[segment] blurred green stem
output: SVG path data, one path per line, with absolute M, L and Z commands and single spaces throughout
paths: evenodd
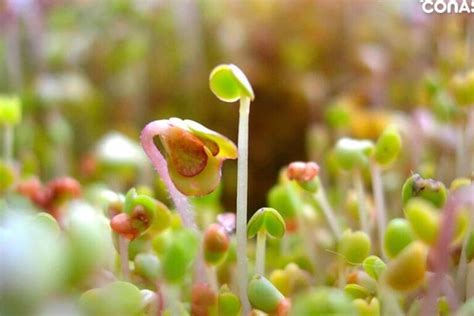
M 368 212 L 366 203 L 366 199 L 364 187 L 362 177 L 361 171 L 356 168 L 353 175 L 354 181 L 354 185 L 357 193 L 357 197 L 359 214 L 359 218 L 361 230 L 369 236 Z
M 340 240 L 341 236 L 341 231 L 339 226 L 333 209 L 328 201 L 325 191 L 321 183 L 318 189 L 313 196 L 316 202 L 317 202 L 321 209 L 336 239 L 336 240 Z
M 249 121 L 250 97 L 241 97 L 240 102 L 239 117 L 238 152 L 237 196 L 236 207 L 237 218 L 236 220 L 237 250 L 237 272 L 239 283 L 239 294 L 242 305 L 244 315 L 247 315 L 250 310 L 247 294 L 248 273 L 247 260 L 247 235 L 246 231 L 247 225 L 247 197 L 248 175 L 248 139 Z
M 13 126 L 9 124 L 5 124 L 4 127 L 4 159 L 6 164 L 11 165 L 13 160 L 13 148 L 14 130 Z
M 257 235 L 256 252 L 256 256 L 255 273 L 264 276 L 265 272 L 265 256 L 266 236 L 266 232 L 264 231 L 259 231 Z
M 385 232 L 386 226 L 386 217 L 387 219 L 383 188 L 383 184 L 381 174 L 381 170 L 376 161 L 373 158 L 370 163 L 370 169 L 372 181 L 372 189 L 374 196 L 376 213 L 377 225 L 378 236 L 380 247 L 380 253 L 382 257 L 384 257 L 383 244 L 383 240 Z

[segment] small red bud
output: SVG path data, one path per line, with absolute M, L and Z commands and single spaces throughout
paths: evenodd
M 217 296 L 216 294 L 207 283 L 201 283 L 197 283 L 193 286 L 191 295 L 192 305 L 191 310 L 192 308 L 191 314 L 195 316 L 208 316 L 210 307 L 217 304 Z
M 139 232 L 132 227 L 130 217 L 125 213 L 121 213 L 117 215 L 116 215 L 111 219 L 110 224 L 112 230 L 130 240 L 134 239 L 138 236 Z
M 205 232 L 204 237 L 204 245 L 205 251 L 216 252 L 222 253 L 228 250 L 230 241 L 229 237 L 224 229 L 225 228 L 218 224 L 214 223 L 209 226 Z
M 319 173 L 319 165 L 314 162 L 302 162 L 296 161 L 298 162 L 293 162 L 289 164 L 287 171 L 287 177 L 291 180 L 295 180 L 301 182 L 305 182 L 313 180 Z

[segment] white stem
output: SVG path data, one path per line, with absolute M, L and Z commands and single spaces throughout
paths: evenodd
M 328 201 L 325 191 L 321 183 L 318 189 L 318 190 L 313 196 L 316 201 L 319 205 L 334 235 L 337 240 L 340 240 L 341 236 L 341 231 L 339 226 L 333 209 Z
M 4 128 L 4 156 L 5 162 L 7 165 L 11 165 L 13 161 L 13 145 L 14 133 L 13 126 L 9 124 L 6 124 Z
M 361 230 L 370 236 L 369 234 L 368 215 L 365 192 L 363 183 L 362 178 L 361 171 L 359 170 L 355 170 L 354 173 L 354 184 L 356 189 L 357 195 L 359 215 L 360 224 Z
M 246 231 L 247 227 L 247 200 L 248 166 L 248 139 L 249 121 L 250 99 L 247 97 L 241 97 L 240 102 L 238 141 L 238 156 L 237 193 L 236 210 L 237 216 L 236 220 L 237 254 L 237 272 L 239 283 L 239 292 L 243 310 L 243 314 L 247 315 L 250 310 L 247 294 L 248 273 L 247 252 L 247 235 Z
M 219 289 L 219 286 L 218 281 L 216 268 L 213 266 L 208 266 L 206 267 L 207 279 L 209 280 L 209 284 L 214 293 L 217 293 Z
M 374 196 L 376 213 L 377 225 L 378 236 L 380 247 L 380 253 L 384 258 L 383 242 L 386 226 L 386 217 L 387 219 L 386 211 L 381 172 L 380 168 L 375 160 L 371 160 L 371 169 L 370 167 L 372 182 L 372 189 Z
M 171 315 L 181 315 L 181 309 L 179 304 L 180 300 L 180 290 L 178 286 L 179 285 L 164 283 L 162 285 L 162 291 L 164 298 L 165 311 L 164 313 L 166 316 L 167 312 Z
M 259 231 L 257 235 L 256 254 L 256 256 L 255 273 L 264 276 L 265 272 L 265 258 L 266 232 L 264 231 Z
M 130 280 L 130 276 L 128 252 L 129 240 L 124 237 L 120 235 L 119 236 L 119 252 L 121 264 L 122 274 L 122 276 L 125 281 L 129 281 Z

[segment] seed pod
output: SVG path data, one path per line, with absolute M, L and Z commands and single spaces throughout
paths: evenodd
M 351 264 L 358 264 L 362 263 L 365 258 L 369 255 L 371 247 L 371 242 L 369 237 L 364 232 L 360 231 L 353 232 L 347 229 L 343 234 L 339 243 L 339 251 L 342 256 Z
M 418 197 L 426 200 L 432 203 L 435 207 L 439 208 L 443 207 L 447 197 L 447 190 L 442 182 L 431 179 L 426 179 L 422 178 L 419 174 L 414 174 L 409 178 L 407 179 L 402 188 L 402 197 L 403 205 L 406 205 L 410 199 L 414 197 Z
M 277 311 L 278 307 L 285 299 L 282 293 L 269 281 L 264 277 L 260 275 L 255 275 L 250 282 L 248 288 L 248 297 L 250 302 L 253 307 L 262 311 L 266 313 L 274 313 Z
M 387 268 L 382 277 L 387 284 L 394 289 L 400 291 L 409 291 L 417 288 L 424 282 L 425 278 L 427 253 L 427 247 L 417 240 L 409 245 L 394 258 L 387 266 Z
M 415 235 L 412 228 L 407 220 L 402 218 L 395 218 L 390 221 L 385 232 L 384 237 L 384 248 L 386 255 L 390 258 L 394 257 L 415 239 Z

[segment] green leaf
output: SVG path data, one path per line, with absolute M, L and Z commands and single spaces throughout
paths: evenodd
M 349 230 L 345 230 L 343 234 L 340 241 L 339 246 L 339 251 L 344 258 L 351 264 L 358 264 L 362 263 L 365 258 L 369 255 L 371 247 L 371 242 L 369 238 L 365 232 L 359 231 L 353 232 Z
M 253 307 L 262 311 L 266 313 L 272 313 L 276 311 L 279 303 L 285 298 L 277 288 L 269 281 L 264 277 L 260 275 L 255 275 L 250 282 L 248 286 L 248 297 L 250 302 Z
M 357 312 L 352 304 L 350 297 L 341 290 L 336 288 L 322 287 L 317 287 L 309 292 L 301 294 L 295 298 L 290 314 L 290 316 L 301 316 L 324 315 L 357 315 Z
M 418 198 L 413 198 L 407 204 L 404 209 L 406 219 L 408 220 L 410 224 L 418 238 L 427 243 L 433 246 L 436 241 L 438 236 L 440 224 L 440 219 L 439 212 L 428 202 L 422 199 Z
M 397 130 L 393 127 L 387 127 L 379 137 L 375 146 L 374 152 L 373 154 L 376 161 L 381 165 L 388 165 L 392 163 L 397 157 L 400 151 L 401 147 L 401 138 Z
M 250 238 L 254 237 L 258 232 L 263 230 L 269 235 L 274 238 L 279 238 L 283 237 L 286 229 L 285 222 L 282 216 L 275 209 L 266 207 L 260 209 L 253 215 L 248 224 L 247 236 Z
M 211 91 L 216 95 L 216 97 L 225 102 L 235 102 L 244 96 L 249 97 L 252 101 L 254 98 L 254 92 L 245 74 L 236 66 L 232 64 L 223 64 L 214 68 L 211 73 L 209 79 Z
M 337 143 L 334 150 L 335 158 L 339 166 L 344 170 L 349 170 L 360 169 L 368 165 L 369 157 L 372 153 L 374 148 L 374 144 L 370 141 L 366 140 L 358 140 L 347 138 L 341 138 Z
M 373 255 L 368 257 L 363 261 L 363 267 L 367 274 L 369 275 L 376 280 L 378 280 L 381 274 L 385 271 L 386 265 L 379 257 Z
M 17 125 L 21 120 L 22 115 L 21 108 L 21 102 L 19 98 L 15 96 L 0 95 L 0 123 L 11 125 Z
M 385 232 L 384 237 L 384 248 L 386 255 L 390 258 L 394 257 L 407 246 L 413 241 L 414 241 L 416 237 L 412 228 L 409 222 L 405 219 L 399 218 L 395 218 L 390 221 Z

